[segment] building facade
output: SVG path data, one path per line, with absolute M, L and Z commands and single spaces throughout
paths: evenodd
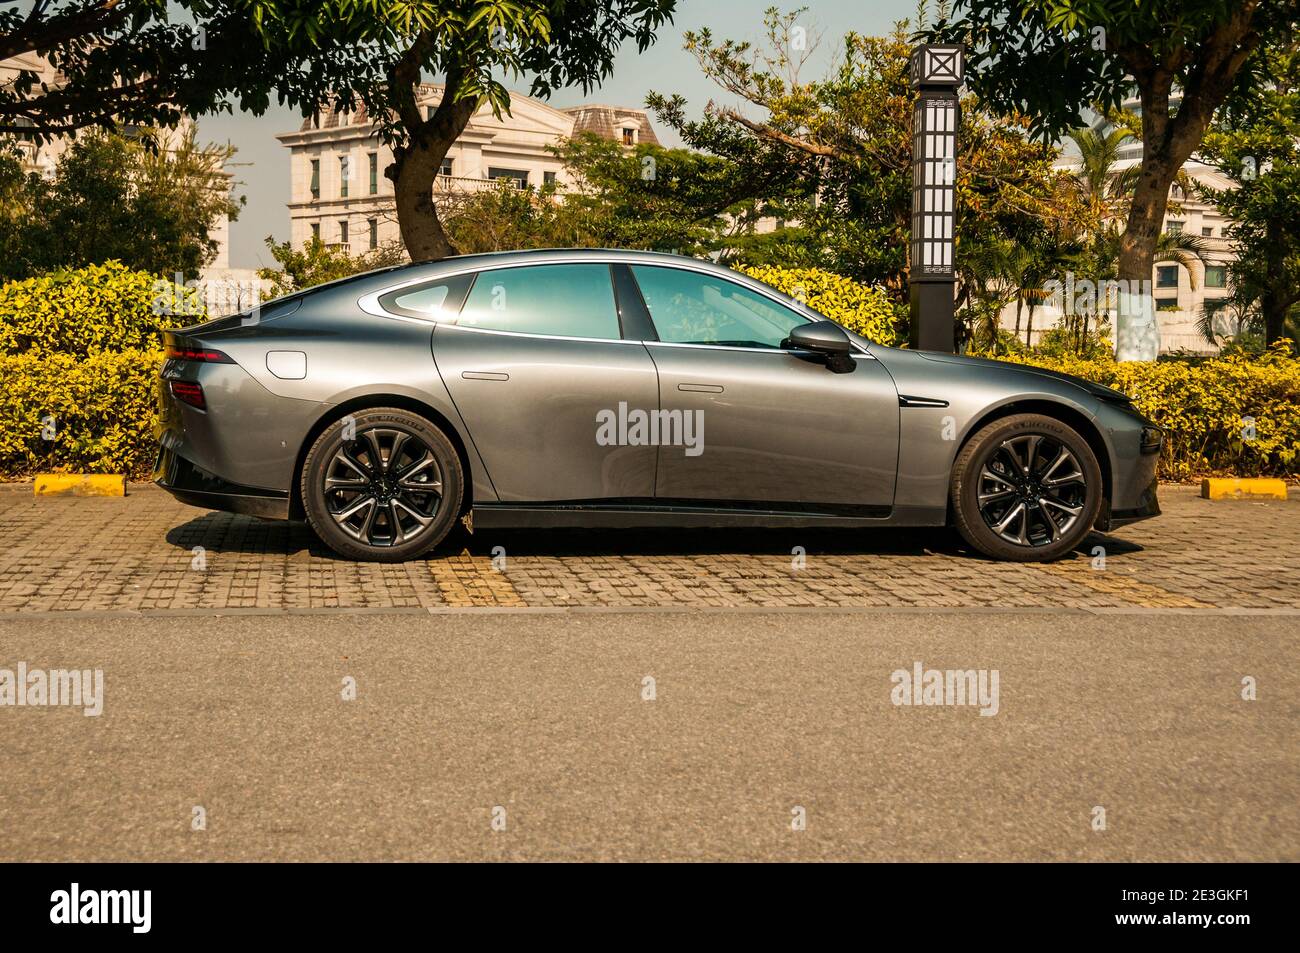
M 393 160 L 392 150 L 379 139 L 376 125 L 362 107 L 352 114 L 331 110 L 308 117 L 299 130 L 276 137 L 290 152 L 290 238 L 294 245 L 304 244 L 314 236 L 355 256 L 400 241 L 392 182 L 383 173 Z M 584 105 L 559 109 L 533 98 L 513 94 L 509 113 L 497 118 L 487 106 L 477 112 L 449 150 L 433 189 L 437 193 L 463 193 L 496 187 L 504 179 L 520 187 L 568 184 L 561 161 L 549 149 L 571 137 L 587 131 L 631 146 L 659 142 L 644 110 L 606 105 Z M 441 86 L 426 84 L 418 100 L 426 116 L 435 109 L 442 96 Z

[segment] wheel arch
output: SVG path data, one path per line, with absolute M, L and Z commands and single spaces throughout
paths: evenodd
M 1096 457 L 1102 475 L 1103 497 L 1107 504 L 1113 499 L 1114 473 L 1114 458 L 1097 424 L 1082 411 L 1065 403 L 1048 399 L 1034 398 L 1009 402 L 987 410 L 973 420 L 952 458 L 954 466 L 962 451 L 972 438 L 987 425 L 1000 419 L 1024 413 L 1038 414 L 1056 419 L 1069 426 L 1082 436 Z
M 290 519 L 304 519 L 305 513 L 301 493 L 302 469 L 308 452 L 317 439 L 328 427 L 349 414 L 384 407 L 392 407 L 412 412 L 426 418 L 443 432 L 455 448 L 465 475 L 461 514 L 469 511 L 473 504 L 473 471 L 465 443 L 459 431 L 445 415 L 429 404 L 412 397 L 390 393 L 360 395 L 330 406 L 313 424 L 306 434 L 297 452 L 290 491 Z

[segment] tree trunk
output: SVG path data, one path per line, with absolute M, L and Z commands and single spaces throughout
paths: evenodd
M 1026 347 L 1032 347 L 1033 318 L 1034 318 L 1035 302 L 1031 300 L 1028 309 L 1026 331 Z
M 433 35 L 426 31 L 420 33 L 389 75 L 389 82 L 405 142 L 393 147 L 394 159 L 384 173 L 394 184 L 396 212 L 403 243 L 412 261 L 436 261 L 459 253 L 443 228 L 433 196 L 433 186 L 447 152 L 463 132 L 479 104 L 477 97 L 459 98 L 468 66 L 462 64 L 448 69 L 439 106 L 427 118 L 420 112 L 421 65 L 435 41 Z
M 1018 295 L 1016 305 L 1015 337 L 1018 339 L 1021 327 L 1021 318 L 1024 301 L 1023 296 Z
M 1170 167 L 1149 153 L 1144 159 L 1125 230 L 1121 237 L 1118 266 L 1120 287 L 1115 326 L 1118 360 L 1155 360 L 1159 349 L 1159 329 L 1155 317 L 1151 286 L 1156 246 L 1167 207 L 1169 190 L 1179 166 Z
M 459 253 L 446 234 L 433 199 L 433 188 L 436 176 L 451 143 L 440 143 L 394 149 L 395 160 L 385 173 L 394 182 L 395 200 L 398 222 L 403 243 L 412 261 L 436 261 Z

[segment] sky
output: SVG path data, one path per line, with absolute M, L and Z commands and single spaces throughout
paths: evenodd
M 674 22 L 661 30 L 657 43 L 639 55 L 634 45 L 627 45 L 617 56 L 614 73 L 601 87 L 585 95 L 580 89 L 558 90 L 548 101 L 559 108 L 592 101 L 643 108 L 647 92 L 679 93 L 689 101 L 689 115 L 698 115 L 710 99 L 727 102 L 726 96 L 702 75 L 693 57 L 682 49 L 682 33 L 709 27 L 717 39 L 761 41 L 763 34 L 763 11 L 777 0 L 680 0 Z M 280 241 L 288 238 L 289 151 L 274 138 L 276 134 L 298 129 L 302 117 L 291 109 L 274 106 L 260 117 L 241 113 L 205 116 L 198 123 L 200 140 L 232 143 L 238 151 L 229 169 L 237 181 L 236 194 L 245 197 L 247 202 L 231 226 L 230 261 L 233 268 L 249 268 L 275 266 L 263 240 L 270 234 Z M 900 19 L 916 20 L 917 0 L 801 0 L 809 8 L 797 21 L 806 27 L 810 40 L 820 35 L 821 39 L 804 71 L 807 79 L 824 75 L 844 33 L 882 34 Z M 680 145 L 675 135 L 656 122 L 656 133 L 666 146 Z M 508 85 L 520 92 L 528 91 L 527 77 Z M 798 9 L 793 0 L 781 10 Z

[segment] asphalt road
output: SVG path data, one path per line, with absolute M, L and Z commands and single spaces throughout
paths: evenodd
M 101 668 L 105 679 L 103 715 L 91 718 L 68 708 L 0 707 L 0 860 L 225 859 L 894 859 L 1300 860 L 1300 747 L 1296 746 L 1299 616 L 1287 615 L 861 611 L 731 612 L 368 614 L 40 618 L 0 621 L 0 666 Z M 925 667 L 998 670 L 998 714 L 982 717 L 975 707 L 893 705 L 891 672 Z M 1258 700 L 1241 700 L 1242 677 L 1257 679 Z M 192 830 L 195 805 L 206 811 L 206 830 Z M 792 830 L 795 807 L 806 809 L 806 830 Z M 341 698 L 347 677 L 356 679 L 356 700 Z M 654 677 L 655 700 L 643 700 L 645 675 Z M 495 807 L 504 808 L 505 830 L 492 830 Z M 1097 806 L 1105 809 L 1106 830 L 1094 830 Z

